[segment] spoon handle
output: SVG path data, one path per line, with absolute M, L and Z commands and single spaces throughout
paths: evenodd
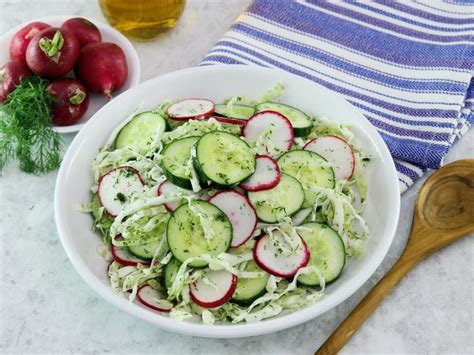
M 376 308 L 391 291 L 417 262 L 406 253 L 403 253 L 401 258 L 397 261 L 391 269 L 377 284 L 367 295 L 315 353 L 315 355 L 330 355 L 337 354 L 349 340 Z

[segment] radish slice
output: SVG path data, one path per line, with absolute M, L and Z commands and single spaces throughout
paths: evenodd
M 299 248 L 299 252 L 289 255 L 285 255 L 281 253 L 276 253 L 276 252 L 271 239 L 268 235 L 264 235 L 259 238 L 254 247 L 253 254 L 255 262 L 264 270 L 273 275 L 286 278 L 294 276 L 299 269 L 307 265 L 310 258 L 310 254 L 307 246 L 303 239 L 300 238 L 301 243 L 301 247 Z M 275 237 L 279 239 L 280 243 L 285 243 L 283 236 L 275 233 Z
M 280 170 L 278 165 L 274 159 L 269 156 L 263 155 L 257 155 L 256 160 L 256 168 L 254 174 L 240 184 L 241 188 L 247 191 L 261 191 L 270 189 L 274 187 L 279 183 L 281 176 Z
M 138 264 L 147 265 L 148 265 L 148 261 L 142 259 L 135 256 L 129 251 L 127 247 L 120 247 L 113 245 L 112 244 L 111 251 L 112 255 L 115 261 L 123 265 L 128 266 L 137 266 Z
M 224 123 L 233 124 L 243 126 L 245 126 L 247 122 L 246 120 L 236 119 L 232 118 L 220 117 L 213 117 L 215 120 Z
M 233 274 L 224 270 L 220 270 L 218 271 L 210 271 L 205 274 L 204 278 L 197 281 L 190 285 L 190 295 L 192 300 L 197 304 L 205 308 L 214 308 L 222 305 L 228 301 L 232 296 L 235 290 L 237 283 L 237 277 Z
M 137 297 L 140 302 L 146 306 L 154 310 L 162 312 L 169 312 L 173 307 L 173 303 L 167 300 L 165 295 L 157 290 L 153 289 L 150 285 L 144 285 L 139 288 L 137 293 Z
M 337 180 L 343 179 L 348 180 L 352 177 L 355 166 L 355 157 L 351 145 L 344 139 L 340 137 L 332 135 L 325 135 L 316 138 L 307 143 L 304 147 L 305 150 L 312 151 L 321 155 L 332 164 L 334 164 L 334 168 L 335 176 Z
M 126 166 L 122 166 L 111 170 L 107 174 L 103 175 L 99 181 L 98 192 L 100 201 L 110 215 L 114 217 L 118 215 L 121 210 L 123 205 L 127 202 L 132 194 L 142 192 L 143 190 L 143 184 L 138 171 L 131 167 Z
M 246 242 L 252 235 L 255 230 L 257 223 L 257 218 L 255 210 L 246 197 L 238 192 L 231 190 L 220 192 L 210 198 L 209 201 L 223 211 L 229 219 L 232 225 L 232 238 L 231 247 L 238 247 Z
M 176 192 L 177 191 L 181 189 L 177 186 L 166 180 L 159 185 L 157 191 L 157 195 L 160 196 L 164 194 Z M 170 212 L 172 212 L 178 208 L 178 207 L 182 204 L 178 201 L 174 202 L 164 203 L 166 209 Z
M 205 99 L 184 99 L 169 106 L 167 110 L 167 114 L 171 119 L 181 121 L 186 121 L 192 119 L 205 119 L 211 117 L 213 114 L 215 109 L 215 105 L 212 101 Z
M 293 144 L 294 138 L 293 128 L 290 122 L 286 117 L 275 111 L 262 111 L 252 116 L 247 122 L 247 123 L 243 129 L 242 135 L 250 142 L 256 142 L 263 134 L 267 134 L 270 142 L 266 146 L 267 153 L 273 156 L 278 156 L 282 153 L 290 149 Z

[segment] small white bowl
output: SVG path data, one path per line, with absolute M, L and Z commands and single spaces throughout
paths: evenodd
M 55 216 L 60 238 L 68 256 L 77 271 L 88 284 L 105 299 L 127 312 L 169 331 L 204 337 L 225 338 L 253 336 L 285 329 L 305 322 L 331 309 L 349 297 L 373 274 L 384 258 L 393 240 L 397 225 L 400 207 L 400 198 L 397 175 L 393 161 L 385 144 L 374 128 L 361 113 L 340 96 L 306 79 L 278 70 L 247 66 L 224 65 L 192 68 L 167 74 L 148 81 L 125 93 L 102 108 L 85 126 L 74 139 L 65 156 L 58 175 L 55 190 Z M 75 208 L 77 203 L 90 201 L 91 163 L 115 127 L 139 107 L 142 111 L 154 109 L 163 100 L 191 97 L 207 98 L 219 102 L 236 94 L 257 98 L 280 81 L 287 87 L 281 101 L 295 106 L 312 115 L 323 116 L 334 121 L 353 125 L 354 133 L 362 149 L 373 157 L 367 169 L 366 175 L 369 191 L 365 216 L 371 232 L 364 255 L 349 260 L 340 278 L 328 286 L 324 297 L 318 302 L 308 307 L 255 323 L 241 324 L 222 323 L 211 326 L 192 321 L 177 321 L 145 308 L 136 302 L 132 303 L 111 289 L 106 271 L 107 263 L 97 254 L 96 249 L 100 242 L 100 237 L 91 231 L 92 219 L 90 215 L 78 212 Z
M 97 26 L 101 33 L 103 42 L 111 42 L 120 46 L 123 50 L 126 56 L 128 68 L 128 77 L 121 89 L 113 92 L 114 98 L 123 92 L 137 85 L 140 80 L 140 64 L 138 56 L 135 49 L 129 40 L 123 35 L 112 27 L 93 19 L 85 18 Z M 62 16 L 53 16 L 45 17 L 29 21 L 13 28 L 0 37 L 0 66 L 11 60 L 9 52 L 10 42 L 15 33 L 23 27 L 32 22 L 43 22 L 53 26 L 58 27 L 66 20 L 78 16 Z M 107 103 L 107 99 L 103 95 L 90 93 L 90 101 L 88 109 L 83 117 L 75 124 L 67 126 L 54 126 L 55 131 L 62 133 L 78 132 L 90 118 L 103 106 Z

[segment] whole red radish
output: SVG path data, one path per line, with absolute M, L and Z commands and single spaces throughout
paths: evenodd
M 66 30 L 52 27 L 44 30 L 35 35 L 28 46 L 26 54 L 26 61 L 31 71 L 40 76 L 53 79 L 63 76 L 72 70 L 79 56 L 79 42 L 72 33 Z
M 27 47 L 33 37 L 38 33 L 47 28 L 52 26 L 45 23 L 39 22 L 32 22 L 19 30 L 12 38 L 10 45 L 10 56 L 12 60 L 21 60 L 25 61 L 25 58 Z
M 0 70 L 0 102 L 2 102 L 7 98 L 8 94 L 14 90 L 16 86 L 20 84 L 21 79 L 29 77 L 30 73 L 29 68 L 23 60 L 14 60 L 5 64 Z
M 87 109 L 89 104 L 89 96 L 84 86 L 77 80 L 69 78 L 62 78 L 54 81 L 48 85 L 47 90 L 53 97 L 52 112 L 53 117 L 52 122 L 57 125 L 64 126 L 73 124 L 79 120 L 83 116 Z
M 65 29 L 69 31 L 76 37 L 79 42 L 80 48 L 87 44 L 92 43 L 101 42 L 102 38 L 101 34 L 97 26 L 88 20 L 87 19 L 78 17 L 69 19 L 61 25 L 61 29 Z
M 126 57 L 122 49 L 116 44 L 104 42 L 92 43 L 85 46 L 80 50 L 79 58 L 75 67 L 75 72 L 76 76 L 86 87 L 89 91 L 97 93 L 103 93 L 110 101 L 112 91 L 116 90 L 122 87 L 128 75 L 128 70 Z

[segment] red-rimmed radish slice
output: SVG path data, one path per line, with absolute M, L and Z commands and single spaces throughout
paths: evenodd
M 270 189 L 274 187 L 279 183 L 281 176 L 280 170 L 278 165 L 276 161 L 269 156 L 265 155 L 257 155 L 256 160 L 256 166 L 254 174 L 240 184 L 239 186 L 243 189 L 247 191 L 261 191 Z
M 192 98 L 179 101 L 169 106 L 167 110 L 167 114 L 171 119 L 180 121 L 184 121 L 192 119 L 205 119 L 211 117 L 213 114 L 215 109 L 215 105 L 212 101 L 205 99 L 201 99 Z
M 210 271 L 205 274 L 203 279 L 197 281 L 190 285 L 190 297 L 195 303 L 205 308 L 213 308 L 221 306 L 231 298 L 235 290 L 237 283 L 237 277 L 233 274 L 224 270 L 220 270 L 218 271 Z M 208 279 L 209 283 L 205 282 L 204 279 Z
M 212 117 L 217 121 L 223 123 L 233 124 L 236 125 L 245 126 L 247 122 L 246 120 L 230 118 L 222 117 Z
M 285 151 L 289 150 L 293 144 L 294 138 L 293 128 L 290 122 L 286 117 L 275 111 L 262 111 L 252 116 L 247 122 L 243 129 L 242 134 L 248 142 L 256 142 L 262 134 L 271 131 L 271 133 L 268 133 L 270 142 L 272 143 L 273 147 L 267 147 L 267 152 L 272 155 L 279 155 Z M 280 152 L 273 152 L 274 149 Z
M 138 264 L 147 265 L 148 265 L 148 261 L 145 260 L 137 257 L 130 252 L 127 247 L 121 247 L 113 245 L 112 244 L 111 251 L 112 255 L 115 261 L 125 266 L 137 266 Z
M 119 214 L 123 206 L 128 200 L 132 194 L 142 192 L 143 190 L 143 183 L 139 174 L 138 171 L 131 167 L 127 166 L 121 166 L 111 170 L 100 178 L 98 186 L 98 193 L 100 201 L 110 215 L 115 217 Z
M 181 189 L 167 180 L 166 180 L 159 185 L 157 191 L 157 195 L 160 196 L 164 194 L 176 192 L 177 191 Z M 164 204 L 166 209 L 170 212 L 172 212 L 179 207 L 181 203 L 178 201 L 174 202 L 169 202 Z
M 300 268 L 306 266 L 310 258 L 310 253 L 306 244 L 303 239 L 300 238 L 301 245 L 295 254 L 286 255 L 282 253 L 277 252 L 274 247 L 271 239 L 268 235 L 264 235 L 258 239 L 253 250 L 254 261 L 264 270 L 273 275 L 286 278 L 294 276 Z M 281 238 L 280 243 L 285 243 L 282 236 L 276 233 L 274 237 Z
M 333 164 L 335 176 L 337 180 L 343 179 L 348 180 L 352 177 L 355 166 L 355 157 L 351 145 L 344 139 L 338 136 L 332 135 L 323 135 L 312 140 L 305 145 L 304 149 L 317 153 L 324 157 L 327 161 Z
M 138 289 L 137 296 L 138 300 L 143 304 L 148 307 L 154 310 L 162 312 L 168 312 L 172 309 L 174 305 L 170 301 L 166 300 L 166 296 L 161 292 L 155 289 L 148 285 L 143 285 Z
M 220 209 L 226 214 L 230 221 L 232 226 L 232 236 L 231 247 L 238 247 L 246 242 L 251 237 L 255 230 L 257 223 L 257 218 L 255 210 L 246 197 L 238 192 L 231 190 L 220 192 L 210 198 L 209 201 Z

